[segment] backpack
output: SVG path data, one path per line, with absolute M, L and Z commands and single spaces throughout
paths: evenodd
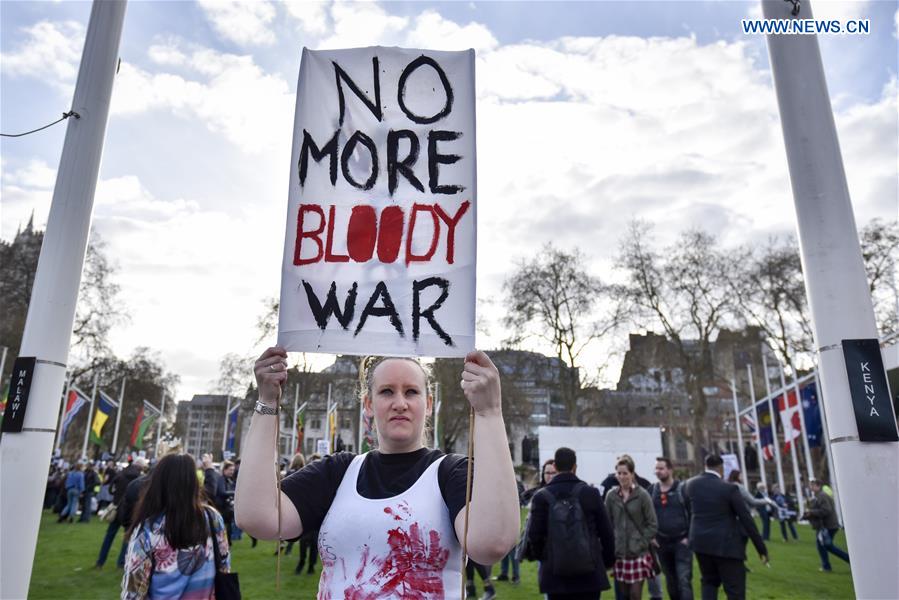
M 680 536 L 685 536 L 690 526 L 691 517 L 690 513 L 687 509 L 684 494 L 685 485 L 680 481 L 675 480 L 671 488 L 668 492 L 669 495 L 673 495 L 680 505 L 685 521 L 687 525 L 687 529 Z M 661 493 L 660 483 L 656 482 L 651 485 L 649 492 L 655 509 L 656 500 L 660 499 Z
M 587 485 L 583 482 L 578 482 L 568 496 L 557 497 L 546 488 L 542 491 L 549 497 L 548 525 L 546 549 L 546 563 L 555 576 L 567 577 L 592 573 L 597 570 L 599 556 L 599 540 L 590 529 L 579 499 L 580 491 Z

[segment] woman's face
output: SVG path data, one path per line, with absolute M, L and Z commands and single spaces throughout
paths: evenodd
M 544 480 L 546 484 L 550 483 L 550 482 L 557 473 L 556 467 L 552 464 L 547 464 L 544 468 Z
M 422 448 L 422 436 L 425 420 L 431 409 L 431 398 L 427 393 L 425 376 L 420 366 L 413 361 L 402 359 L 388 359 L 377 365 L 373 374 L 371 390 L 364 400 L 366 410 L 374 415 L 381 450 L 389 453 L 409 452 Z
M 624 489 L 631 489 L 633 482 L 633 473 L 631 473 L 625 465 L 618 465 L 616 468 L 616 477 L 618 481 L 620 486 Z

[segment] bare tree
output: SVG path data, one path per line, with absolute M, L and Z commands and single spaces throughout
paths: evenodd
M 588 273 L 582 253 L 578 249 L 568 253 L 547 243 L 535 259 L 519 261 L 514 272 L 507 279 L 504 285 L 507 314 L 503 322 L 510 332 L 507 342 L 515 347 L 527 339 L 536 338 L 550 345 L 559 359 L 569 366 L 561 386 L 562 398 L 572 424 L 582 425 L 578 401 L 579 380 L 577 363 L 583 351 L 590 343 L 612 332 L 621 322 L 620 304 L 612 299 L 611 288 Z
M 712 355 L 712 342 L 732 315 L 733 295 L 727 282 L 739 258 L 719 247 L 714 236 L 700 230 L 689 230 L 681 234 L 678 241 L 659 254 L 652 246 L 651 227 L 645 223 L 634 222 L 623 240 L 619 262 L 630 280 L 622 291 L 629 302 L 630 315 L 635 324 L 644 324 L 648 318 L 660 325 L 676 350 L 683 367 L 693 415 L 692 437 L 698 469 L 701 465 L 700 447 L 710 447 L 706 433 L 708 404 L 704 387 L 713 385 L 715 376 Z
M 741 316 L 761 329 L 785 365 L 796 373 L 796 357 L 811 359 L 813 337 L 798 246 L 794 236 L 783 238 L 771 237 L 765 246 L 744 251 L 746 260 L 735 266 L 730 282 Z
M 253 373 L 253 358 L 242 356 L 236 353 L 227 353 L 221 358 L 219 368 L 219 377 L 214 383 L 216 392 L 230 396 L 243 398 L 252 385 Z
M 256 341 L 260 343 L 271 338 L 273 334 L 276 334 L 278 329 L 279 303 L 279 299 L 274 297 L 270 297 L 263 300 L 264 310 L 262 314 L 257 318 L 256 328 L 259 335 Z
M 899 267 L 899 221 L 885 222 L 879 219 L 874 219 L 860 231 L 860 240 L 862 253 L 878 326 L 881 336 L 899 331 L 899 291 L 897 279 L 897 267 Z

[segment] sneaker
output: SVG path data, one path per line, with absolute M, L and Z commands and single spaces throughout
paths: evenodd
M 495 598 L 496 594 L 495 589 L 491 588 L 487 589 L 486 588 L 484 594 L 481 598 L 481 600 L 491 600 Z
M 513 577 L 510 582 L 514 585 L 516 585 L 520 584 L 520 577 L 514 576 Z
M 495 577 L 494 578 L 495 581 L 509 581 L 509 578 L 507 574 L 502 574 L 502 573 Z

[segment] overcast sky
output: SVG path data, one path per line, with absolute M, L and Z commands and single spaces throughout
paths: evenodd
M 389 45 L 447 50 L 474 48 L 477 52 L 478 280 L 479 312 L 490 335 L 479 333 L 478 346 L 494 348 L 501 339 L 501 283 L 513 264 L 545 241 L 586 252 L 594 275 L 609 279 L 621 233 L 633 217 L 652 222 L 662 243 L 697 225 L 719 234 L 725 244 L 737 244 L 795 231 L 795 217 L 764 38 L 741 35 L 740 18 L 761 16 L 757 2 L 468 2 L 314 3 L 132 2 L 128 5 L 92 227 L 106 242 L 131 320 L 112 334 L 114 350 L 124 357 L 137 345 L 159 349 L 168 368 L 182 377 L 177 399 L 210 391 L 223 353 L 257 354 L 255 323 L 265 298 L 278 296 L 297 75 L 301 49 Z M 816 18 L 870 18 L 871 35 L 821 37 L 820 42 L 857 222 L 897 218 L 897 31 L 899 20 L 896 1 L 814 2 Z M 4 134 L 24 131 L 52 121 L 70 106 L 90 8 L 89 2 L 4 2 L 0 2 L 0 115 Z M 24 138 L 2 140 L 2 238 L 9 241 L 33 211 L 38 228 L 45 225 L 65 130 L 64 124 Z M 588 360 L 588 370 L 606 350 L 598 346 Z

